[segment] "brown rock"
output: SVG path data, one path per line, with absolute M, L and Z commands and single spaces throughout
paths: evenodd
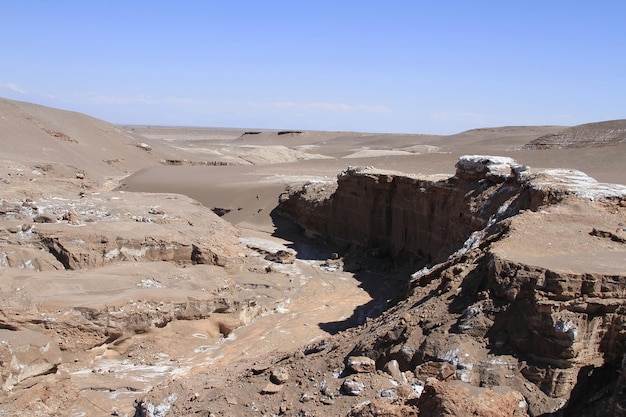
M 416 367 L 415 372 L 416 374 L 425 379 L 431 377 L 436 378 L 439 380 L 444 381 L 455 378 L 456 368 L 448 362 L 440 362 L 428 361 Z
M 522 393 L 505 388 L 497 391 L 473 386 L 460 381 L 442 382 L 434 378 L 429 378 L 427 381 L 418 403 L 420 417 L 450 417 L 465 416 L 488 417 L 519 417 L 527 415 L 527 405 Z
M 419 414 L 416 408 L 404 405 L 397 404 L 393 404 L 383 400 L 375 399 L 374 401 L 359 404 L 351 409 L 347 416 L 350 417 L 417 417 Z
M 63 216 L 63 220 L 68 221 L 68 223 L 76 225 L 79 224 L 79 218 L 75 211 L 67 211 Z
M 403 383 L 407 382 L 406 378 L 400 370 L 399 364 L 397 360 L 394 359 L 386 363 L 384 367 L 384 370 L 390 375 L 399 383 Z
M 296 254 L 292 251 L 280 250 L 275 253 L 271 253 L 265 256 L 265 259 L 269 261 L 284 264 L 293 264 L 296 258 Z
M 278 393 L 284 388 L 284 385 L 277 385 L 271 382 L 270 382 L 261 390 L 261 394 L 265 394 L 270 395 Z
M 356 373 L 370 373 L 376 371 L 376 364 L 374 360 L 368 357 L 362 356 L 350 356 L 347 361 L 347 365 L 349 370 Z
M 290 376 L 288 370 L 283 367 L 279 367 L 272 370 L 270 376 L 270 381 L 274 383 L 275 384 L 280 385 L 285 383 L 289 380 Z
M 38 215 L 33 218 L 33 222 L 38 223 L 55 223 L 57 222 L 57 218 L 53 216 L 44 214 L 42 215 Z

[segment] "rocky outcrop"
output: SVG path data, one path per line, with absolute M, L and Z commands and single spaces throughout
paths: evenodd
M 455 177 L 440 180 L 422 179 L 415 176 L 368 168 L 349 168 L 338 175 L 337 183 L 310 183 L 289 190 L 280 197 L 279 211 L 285 216 L 290 218 L 312 235 L 324 235 L 340 241 L 372 248 L 379 248 L 395 257 L 420 257 L 429 261 L 441 261 L 464 246 L 471 247 L 480 236 L 474 234 L 485 231 L 503 220 L 527 209 L 535 210 L 568 194 L 574 194 L 592 198 L 620 198 L 626 191 L 624 186 L 599 184 L 579 171 L 555 170 L 532 173 L 509 158 L 476 156 L 465 156 L 458 163 Z
M 476 180 L 456 178 L 444 180 L 430 180 L 367 168 L 348 168 L 338 176 L 337 185 L 313 183 L 291 190 L 281 197 L 279 209 L 283 215 L 289 217 L 302 227 L 310 234 L 328 236 L 340 241 L 367 247 L 376 248 L 395 257 L 420 257 L 430 260 L 444 259 L 459 248 L 474 231 L 483 229 L 506 201 L 517 196 L 518 188 L 507 182 L 505 177 L 494 177 L 484 182 L 480 189 L 476 189 Z
M 49 199 L 3 201 L 0 219 L 5 226 L 8 238 L 0 244 L 0 266 L 39 270 L 62 269 L 75 270 L 101 267 L 108 264 L 127 261 L 138 262 L 166 261 L 181 264 L 187 263 L 208 264 L 223 266 L 241 264 L 242 250 L 237 239 L 238 231 L 210 211 L 189 198 L 178 195 L 131 194 L 119 192 L 86 196 L 75 200 L 47 198 Z M 36 221 L 43 216 L 50 220 L 44 222 Z
M 441 413 L 481 414 L 478 409 L 458 411 L 453 401 L 447 405 L 435 398 L 457 388 L 427 378 L 466 383 L 468 387 L 512 388 L 517 393 L 505 401 L 526 404 L 507 413 L 497 406 L 504 415 L 563 413 L 567 415 L 605 415 L 611 406 L 617 411 L 620 393 L 612 395 L 626 347 L 625 299 L 626 295 L 626 246 L 617 237 L 626 222 L 626 186 L 601 184 L 580 172 L 565 170 L 532 171 L 507 158 L 469 156 L 460 158 L 453 178 L 432 180 L 367 168 L 350 168 L 339 175 L 337 184 L 307 184 L 283 195 L 279 206 L 283 214 L 300 224 L 308 233 L 327 236 L 354 245 L 381 248 L 391 257 L 417 259 L 427 266 L 413 275 L 407 299 L 365 329 L 348 356 L 371 358 L 380 371 L 391 361 L 397 361 L 400 371 L 426 383 L 424 404 L 435 401 Z M 450 394 L 454 400 L 461 394 Z

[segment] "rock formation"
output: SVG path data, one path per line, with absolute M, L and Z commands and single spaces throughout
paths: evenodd
M 460 158 L 454 178 L 431 180 L 368 168 L 350 168 L 339 175 L 337 184 L 307 184 L 282 195 L 279 209 L 311 235 L 323 235 L 348 244 L 376 248 L 391 257 L 417 260 L 425 267 L 413 275 L 408 298 L 367 329 L 350 354 L 372 358 L 380 369 L 391 360 L 397 360 L 401 371 L 412 373 L 420 384 L 434 372 L 424 372 L 424 363 L 447 363 L 453 366 L 456 379 L 474 386 L 512 388 L 525 397 L 530 415 L 561 412 L 580 415 L 606 412 L 626 346 L 624 299 L 626 295 L 626 247 L 617 236 L 626 226 L 626 186 L 600 184 L 580 172 L 561 170 L 533 171 L 506 158 L 469 156 Z M 405 320 L 390 320 L 399 313 Z

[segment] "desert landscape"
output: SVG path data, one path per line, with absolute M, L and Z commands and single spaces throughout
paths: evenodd
M 626 120 L 603 121 L 575 126 L 512 126 L 477 129 L 444 136 L 437 135 L 129 125 L 114 125 L 83 114 L 0 98 L 0 385 L 0 415 L 13 416 L 496 416 L 626 416 Z

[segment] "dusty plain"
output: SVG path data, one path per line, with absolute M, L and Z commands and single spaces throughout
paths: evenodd
M 578 126 L 528 126 L 476 129 L 451 136 L 151 126 L 117 126 L 80 114 L 0 98 L 0 385 L 0 415 L 30 416 L 341 415 L 624 415 L 623 380 L 619 380 L 626 338 L 623 308 L 626 284 L 626 120 Z M 443 197 L 426 224 L 440 225 L 442 232 L 427 231 L 434 243 L 422 252 L 374 236 L 380 201 L 368 208 L 397 178 L 422 178 L 421 191 L 436 196 L 444 187 L 459 198 Z M 352 229 L 325 225 L 316 213 L 344 216 L 341 206 L 314 210 L 341 193 L 337 175 L 343 171 L 357 203 L 354 214 L 372 234 L 363 240 L 349 238 Z M 509 274 L 512 280 L 579 279 L 602 282 L 597 290 L 576 290 L 574 283 L 554 293 L 547 283 L 541 294 L 522 299 L 527 284 L 504 284 Z M 512 158 L 505 174 L 491 172 L 492 159 L 480 159 L 487 172 L 472 172 L 472 159 L 455 168 L 462 155 L 490 155 Z M 543 169 L 581 170 L 605 186 L 572 184 L 573 172 L 543 174 Z M 510 328 L 513 314 L 537 315 L 520 333 Z M 522 196 L 532 202 L 508 214 L 488 202 L 508 199 L 506 207 L 516 207 Z M 465 219 L 470 226 L 456 226 L 439 218 L 452 215 Z M 480 242 L 465 252 L 456 251 L 473 235 Z M 314 207 L 308 217 L 292 207 Z M 515 174 L 518 166 L 530 166 L 530 174 Z M 535 336 L 530 346 L 519 340 Z M 488 362 L 499 370 L 482 370 Z M 461 405 L 453 398 L 472 398 Z

